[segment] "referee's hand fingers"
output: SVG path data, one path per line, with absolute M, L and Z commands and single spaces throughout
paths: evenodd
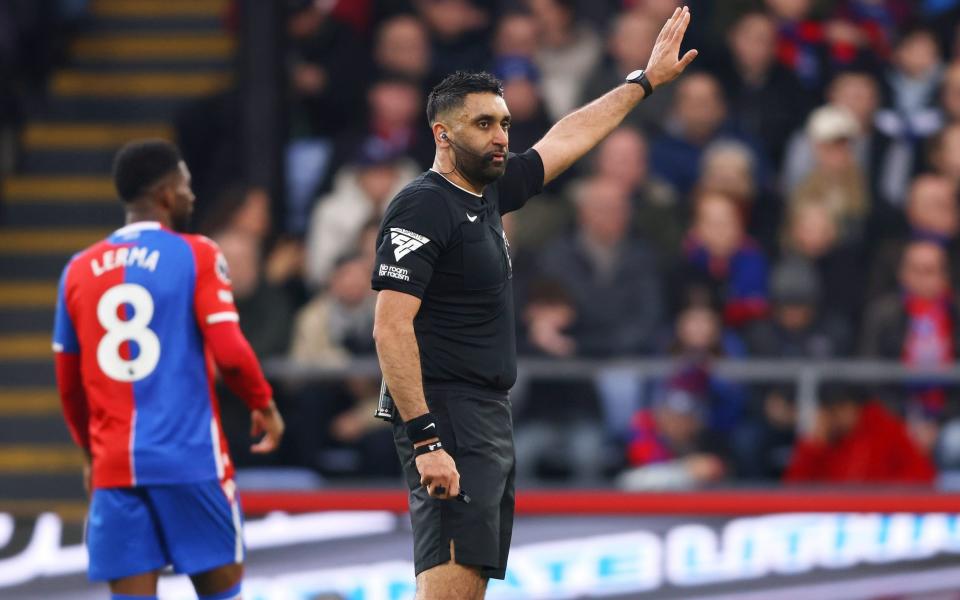
M 460 491 L 460 478 L 458 472 L 453 479 L 449 488 L 448 493 L 448 498 L 455 498 L 459 495 Z
M 457 497 L 460 491 L 459 478 L 459 474 L 455 472 L 445 477 L 435 477 L 421 476 L 421 485 L 425 487 L 430 497 L 441 499 L 448 499 Z
M 445 499 L 456 496 L 459 492 L 459 475 L 453 458 L 442 449 L 420 455 L 415 458 L 416 465 L 421 476 L 420 481 L 431 497 Z

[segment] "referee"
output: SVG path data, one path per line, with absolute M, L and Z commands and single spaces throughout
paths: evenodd
M 394 417 L 394 437 L 409 489 L 418 600 L 472 600 L 484 597 L 488 577 L 504 579 L 511 537 L 514 508 L 514 454 L 509 391 L 517 378 L 511 260 L 500 216 L 516 210 L 611 132 L 644 97 L 679 75 L 698 54 L 692 49 L 678 60 L 680 45 L 691 17 L 687 7 L 677 9 L 661 29 L 646 69 L 632 72 L 622 85 L 560 120 L 533 148 L 521 154 L 508 153 L 509 114 L 499 81 L 485 73 L 453 73 L 434 88 L 428 97 L 427 114 L 437 149 L 433 166 L 398 193 L 387 209 L 377 241 L 377 257 L 372 280 L 377 296 L 374 335 L 385 383 L 399 414 Z M 471 499 L 458 498 L 462 486 Z

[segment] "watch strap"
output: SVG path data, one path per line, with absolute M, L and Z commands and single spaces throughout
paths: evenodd
M 654 93 L 654 89 L 647 76 L 644 70 L 639 70 L 634 76 L 633 72 L 626 80 L 628 82 L 638 84 L 644 89 L 645 97 L 648 97 Z

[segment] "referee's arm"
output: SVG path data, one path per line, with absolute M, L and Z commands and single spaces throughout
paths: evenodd
M 646 95 L 641 85 L 625 84 L 618 87 L 558 121 L 541 140 L 532 147 L 540 154 L 544 167 L 544 184 L 557 177 L 616 128 L 624 118 Z M 654 89 L 676 78 L 697 56 L 697 50 L 689 50 L 678 60 L 680 45 L 690 20 L 690 14 L 687 7 L 678 10 L 667 20 L 657 38 L 645 71 L 648 80 Z
M 383 377 L 401 417 L 405 422 L 427 413 L 428 409 L 424 395 L 418 343 L 415 334 L 413 322 L 422 302 L 418 297 L 406 293 L 384 289 L 379 292 L 375 309 L 374 336 Z M 455 498 L 460 491 L 459 484 L 460 477 L 452 457 L 442 449 L 417 456 L 415 460 L 422 482 L 431 496 L 439 498 Z M 435 443 L 439 437 L 418 441 L 414 447 Z
M 415 335 L 413 322 L 421 304 L 421 300 L 413 295 L 392 290 L 381 290 L 378 295 L 375 312 L 374 337 L 383 377 L 403 421 L 408 421 L 428 412 L 424 396 L 418 343 Z

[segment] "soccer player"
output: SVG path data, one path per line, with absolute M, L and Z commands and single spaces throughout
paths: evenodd
M 201 236 L 183 234 L 195 204 L 188 170 L 177 148 L 168 142 L 150 140 L 131 143 L 120 150 L 114 163 L 114 184 L 125 206 L 127 225 L 73 257 L 64 270 L 59 287 L 53 339 L 58 386 L 68 429 L 86 456 L 85 483 L 91 496 L 86 536 L 91 581 L 109 581 L 113 600 L 155 598 L 159 572 L 168 565 L 189 575 L 201 600 L 232 600 L 240 597 L 244 551 L 240 507 L 214 389 L 214 364 L 231 390 L 244 400 L 252 411 L 252 436 L 265 435 L 251 449 L 258 454 L 275 450 L 285 427 L 255 356 L 239 327 L 226 261 L 214 242 Z

